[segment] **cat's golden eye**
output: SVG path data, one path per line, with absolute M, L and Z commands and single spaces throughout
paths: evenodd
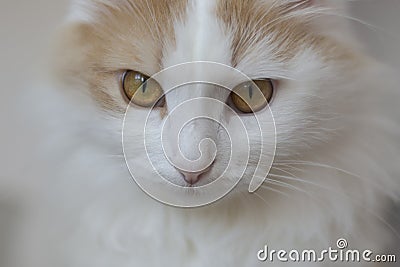
M 232 102 L 238 110 L 244 113 L 250 113 L 259 111 L 265 107 L 271 101 L 273 94 L 274 89 L 272 81 L 269 79 L 261 79 L 245 82 L 240 84 L 234 88 L 231 94 L 231 98 Z
M 139 72 L 133 71 L 126 71 L 123 76 L 122 82 L 123 90 L 127 98 L 132 101 L 136 105 L 144 107 L 153 107 L 163 94 L 163 91 L 159 83 L 155 80 Z

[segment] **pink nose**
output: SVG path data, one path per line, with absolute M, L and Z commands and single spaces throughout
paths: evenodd
M 189 172 L 185 172 L 180 170 L 179 171 L 183 176 L 185 181 L 189 184 L 192 185 L 196 184 L 201 178 L 201 175 L 209 170 L 207 168 L 206 170 L 194 173 Z

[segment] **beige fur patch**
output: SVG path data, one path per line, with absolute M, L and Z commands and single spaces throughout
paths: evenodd
M 149 76 L 161 70 L 161 61 L 164 46 L 174 42 L 174 22 L 184 19 L 188 0 L 155 0 L 137 1 L 133 0 L 123 1 L 93 0 L 84 2 L 83 9 L 90 19 L 88 22 L 76 22 L 67 26 L 61 33 L 56 65 L 62 79 L 83 80 L 96 100 L 105 108 L 120 112 L 125 110 L 126 104 L 120 94 L 120 83 L 119 79 L 122 72 L 130 69 L 140 71 Z
M 338 45 L 327 37 L 316 33 L 309 18 L 312 17 L 312 8 L 309 1 L 305 0 L 293 1 L 279 1 L 274 0 L 268 1 L 250 0 L 246 1 L 240 0 L 219 0 L 217 11 L 218 17 L 225 23 L 227 32 L 232 35 L 232 65 L 235 66 L 261 42 L 273 48 L 273 54 L 276 60 L 283 61 L 288 61 L 302 49 L 311 48 L 327 53 L 328 57 L 334 56 L 338 58 L 343 51 L 333 48 Z M 307 9 L 307 12 L 297 12 L 303 9 Z M 334 55 L 328 53 L 335 52 Z

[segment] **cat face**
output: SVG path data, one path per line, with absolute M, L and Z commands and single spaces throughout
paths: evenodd
M 184 186 L 207 185 L 221 176 L 228 180 L 236 179 L 237 173 L 245 173 L 235 191 L 242 192 L 247 190 L 257 168 L 267 175 L 273 159 L 285 159 L 308 153 L 316 152 L 324 141 L 330 140 L 333 132 L 337 133 L 337 115 L 343 107 L 341 99 L 346 96 L 347 86 L 359 61 L 354 53 L 332 34 L 326 34 L 321 11 L 331 8 L 316 1 L 258 0 L 247 1 L 215 0 L 141 0 L 131 1 L 85 0 L 77 3 L 71 16 L 69 26 L 63 37 L 63 57 L 59 63 L 64 79 L 72 77 L 87 89 L 100 108 L 117 121 L 115 128 L 107 126 L 118 140 L 129 100 L 136 103 L 130 104 L 124 126 L 125 133 L 124 150 L 131 155 L 126 160 L 137 166 L 143 166 L 142 161 L 149 157 L 153 164 L 134 170 L 155 183 L 160 179 L 160 175 L 174 184 Z M 233 90 L 253 80 L 261 92 L 261 101 L 241 106 L 240 99 L 235 101 Z M 249 140 L 239 143 L 233 160 L 230 136 L 220 124 L 233 125 L 233 117 L 239 117 Z M 205 114 L 210 118 L 194 120 L 181 124 L 182 113 Z M 173 136 L 163 136 L 163 128 L 179 135 L 179 140 Z M 137 122 L 146 117 L 146 132 Z M 242 90 L 247 97 L 253 86 L 245 86 Z M 142 93 L 136 100 L 131 91 Z M 175 154 L 178 149 L 184 155 L 184 159 Z M 189 102 L 201 98 L 211 101 Z M 146 140 L 146 150 L 142 149 L 144 136 Z M 187 107 L 177 111 L 184 102 Z M 212 100 L 218 101 L 219 105 L 213 105 Z M 248 159 L 243 167 L 242 158 Z M 264 154 L 268 159 L 260 162 Z M 246 110 L 250 105 L 254 112 Z M 228 164 L 233 168 L 226 172 Z M 166 152 L 170 145 L 170 155 Z M 154 175 L 153 168 L 159 175 Z

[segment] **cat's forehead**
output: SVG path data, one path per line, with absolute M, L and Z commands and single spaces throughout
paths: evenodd
M 75 5 L 71 16 L 71 20 L 79 20 L 94 25 L 93 30 L 98 38 L 103 43 L 106 57 L 108 51 L 113 50 L 113 58 L 123 64 L 127 57 L 127 53 L 134 53 L 138 51 L 136 60 L 139 65 L 145 62 L 153 62 L 154 66 L 149 67 L 149 72 L 153 72 L 158 65 L 162 65 L 162 58 L 165 54 L 165 46 L 174 46 L 178 35 L 183 33 L 181 27 L 179 32 L 179 25 L 186 25 L 194 21 L 194 26 L 186 27 L 185 31 L 190 31 L 187 38 L 198 38 L 195 33 L 202 30 L 207 33 L 219 28 L 219 37 L 208 33 L 209 40 L 217 37 L 225 38 L 229 45 L 231 60 L 230 64 L 235 67 L 252 52 L 268 45 L 273 52 L 273 57 L 282 59 L 292 57 L 303 45 L 309 47 L 316 41 L 305 28 L 305 21 L 299 18 L 301 14 L 294 13 L 302 7 L 306 8 L 309 1 L 265 0 L 129 0 L 78 0 Z M 218 23 L 203 23 L 214 20 Z M 120 51 L 121 57 L 117 58 Z

